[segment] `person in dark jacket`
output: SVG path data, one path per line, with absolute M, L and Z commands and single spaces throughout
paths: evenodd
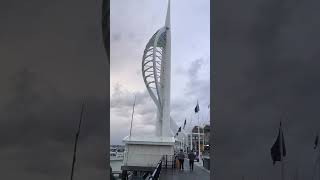
M 178 153 L 178 157 L 180 164 L 180 169 L 182 169 L 183 171 L 184 167 L 184 160 L 185 156 L 183 151 L 181 148 L 179 155 Z
M 191 150 L 188 155 L 189 163 L 190 170 L 192 170 L 193 172 L 194 162 L 196 156 L 193 150 Z

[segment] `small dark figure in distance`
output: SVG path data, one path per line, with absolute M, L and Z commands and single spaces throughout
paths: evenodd
M 178 153 L 178 157 L 180 164 L 180 169 L 182 169 L 183 171 L 184 167 L 184 160 L 185 156 L 183 151 L 181 148 L 179 155 Z

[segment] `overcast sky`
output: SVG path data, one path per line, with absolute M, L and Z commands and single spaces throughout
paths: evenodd
M 111 0 L 111 65 L 110 74 L 111 120 L 111 144 L 121 144 L 123 138 L 129 134 L 132 109 L 132 105 L 134 100 L 134 95 L 138 95 L 136 104 L 132 131 L 133 135 L 144 135 L 153 136 L 155 129 L 154 125 L 156 116 L 155 106 L 146 89 L 142 76 L 141 70 L 142 57 L 145 46 L 153 34 L 160 28 L 164 26 L 168 4 L 167 1 L 159 1 L 141 0 L 137 1 L 127 0 Z M 171 115 L 180 127 L 183 123 L 186 117 L 189 127 L 198 123 L 193 111 L 198 99 L 200 106 L 200 123 L 210 122 L 208 119 L 210 96 L 210 0 L 173 0 L 171 3 L 171 26 L 172 36 L 171 41 L 172 45 L 171 64 Z

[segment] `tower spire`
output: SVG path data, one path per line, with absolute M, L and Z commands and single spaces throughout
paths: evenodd
M 170 0 L 168 0 L 168 6 L 167 11 L 166 22 L 165 23 L 166 27 L 170 28 Z

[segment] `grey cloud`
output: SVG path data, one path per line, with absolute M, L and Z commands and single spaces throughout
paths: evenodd
M 197 74 L 201 68 L 202 62 L 203 64 L 203 59 L 199 58 L 201 59 L 197 59 L 192 62 L 188 72 L 189 72 L 189 77 L 191 78 L 195 78 L 195 79 L 197 78 Z
M 134 101 L 135 96 L 136 98 L 136 103 L 135 101 L 136 106 L 142 105 L 151 100 L 147 91 L 146 90 L 142 92 L 131 92 L 123 88 L 122 87 L 120 84 L 116 84 L 114 88 L 114 92 L 111 96 L 111 100 L 110 105 L 111 103 L 111 108 L 124 108 L 122 107 L 132 108 Z
M 133 134 L 136 135 L 148 134 L 150 135 L 154 134 L 152 130 L 148 127 L 153 127 L 155 123 L 156 109 L 154 103 L 146 90 L 140 92 L 136 91 L 131 92 L 126 89 L 119 84 L 114 86 L 114 92 L 111 96 L 111 128 L 117 128 L 126 127 L 121 132 L 113 133 L 111 138 L 112 144 L 120 143 L 122 138 L 123 138 L 129 134 L 129 130 L 130 124 L 131 119 L 134 96 L 136 96 L 136 101 L 134 117 L 133 124 Z
M 187 118 L 190 127 L 198 123 L 194 115 L 194 109 L 197 99 L 199 100 L 201 111 L 201 121 L 207 121 L 207 107 L 209 103 L 210 91 L 210 87 L 209 76 L 200 77 L 203 75 L 203 64 L 205 64 L 205 60 L 201 58 L 195 60 L 188 66 L 188 70 L 184 71 L 186 76 L 189 77 L 187 82 L 184 84 L 186 91 L 175 97 L 172 97 L 171 104 L 171 115 L 173 120 L 177 122 L 178 126 L 181 126 L 186 118 Z M 151 98 L 146 90 L 139 92 L 130 92 L 117 83 L 114 87 L 114 92 L 111 97 L 111 113 L 115 116 L 111 119 L 112 127 L 119 127 L 120 119 L 125 118 L 127 126 L 128 128 L 131 118 L 134 93 L 137 95 L 137 102 L 135 108 L 134 122 L 133 127 L 140 130 L 135 130 L 137 135 L 145 133 L 150 135 L 155 133 L 147 127 L 154 127 L 156 118 L 156 108 Z M 129 132 L 123 131 L 119 138 L 119 133 L 112 137 L 112 142 L 120 142 L 120 139 L 126 136 Z M 141 130 L 143 126 L 145 126 L 145 130 Z
M 205 61 L 201 58 L 193 61 L 190 66 L 188 70 L 188 74 L 189 78 L 185 88 L 185 96 L 192 97 L 199 100 L 204 106 L 205 108 L 210 102 L 210 81 L 209 76 L 205 77 L 206 76 L 202 77 L 200 73 L 202 69 L 204 66 Z
M 119 33 L 113 33 L 112 36 L 112 41 L 117 41 L 121 40 L 121 36 L 123 36 Z

